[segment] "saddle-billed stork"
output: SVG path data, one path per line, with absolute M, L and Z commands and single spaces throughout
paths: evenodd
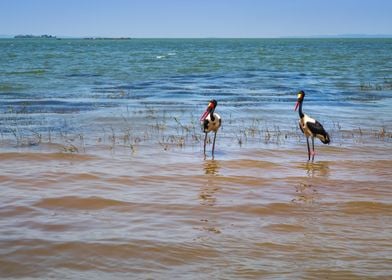
M 295 112 L 299 108 L 299 127 L 303 134 L 306 136 L 308 153 L 308 159 L 309 161 L 312 154 L 312 162 L 314 159 L 315 154 L 314 145 L 314 137 L 320 139 L 322 143 L 326 144 L 330 144 L 330 139 L 329 135 L 325 130 L 321 124 L 316 120 L 303 113 L 302 108 L 303 100 L 304 102 L 305 92 L 302 90 L 298 92 L 297 102 L 295 106 Z M 312 140 L 312 151 L 310 150 L 309 141 L 310 136 Z
M 212 99 L 209 103 L 207 108 L 200 118 L 200 122 L 202 127 L 203 132 L 205 133 L 204 142 L 204 156 L 206 156 L 206 146 L 207 134 L 211 131 L 215 132 L 214 133 L 213 145 L 212 150 L 212 157 L 214 157 L 214 153 L 216 137 L 217 132 L 220 127 L 222 122 L 221 118 L 218 114 L 214 112 L 217 105 L 217 101 Z

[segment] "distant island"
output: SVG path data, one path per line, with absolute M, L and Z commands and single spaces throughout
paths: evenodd
M 44 34 L 45 35 L 18 35 L 14 36 L 14 38 L 19 39 L 29 39 L 33 38 L 50 39 L 54 39 L 58 38 L 56 36 Z
M 19 39 L 61 39 L 61 38 L 56 37 L 56 36 L 44 34 L 45 35 L 36 35 L 27 34 L 23 35 L 17 35 L 12 38 Z M 70 39 L 75 39 L 94 40 L 129 40 L 132 38 L 128 37 L 84 37 L 80 38 L 74 37 L 70 37 Z

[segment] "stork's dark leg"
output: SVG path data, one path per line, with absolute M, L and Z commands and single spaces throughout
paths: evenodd
M 213 142 L 212 153 L 212 157 L 214 157 L 214 153 L 215 145 L 216 136 L 217 132 L 215 130 Z
M 314 147 L 314 137 L 312 137 L 312 161 L 314 161 L 315 152 Z
M 309 140 L 307 136 L 306 138 L 307 142 L 308 156 L 308 160 L 310 160 L 310 153 L 311 155 L 310 151 Z
M 206 155 L 206 145 L 207 137 L 207 133 L 205 133 L 204 142 L 204 155 Z

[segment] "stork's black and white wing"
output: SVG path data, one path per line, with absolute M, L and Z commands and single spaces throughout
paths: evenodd
M 315 122 L 307 122 L 306 124 L 307 126 L 314 136 L 321 140 L 324 144 L 328 144 L 330 143 L 330 139 L 329 135 L 320 123 L 316 120 Z

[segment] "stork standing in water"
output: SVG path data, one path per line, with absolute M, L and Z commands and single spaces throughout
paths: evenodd
M 328 134 L 320 123 L 316 120 L 303 113 L 302 108 L 303 100 L 304 102 L 305 92 L 301 90 L 298 94 L 297 102 L 295 106 L 295 112 L 299 108 L 299 127 L 304 135 L 306 136 L 308 153 L 308 161 L 312 155 L 312 162 L 314 159 L 315 154 L 314 145 L 314 136 L 321 140 L 322 143 L 326 144 L 330 144 L 330 138 Z M 312 151 L 310 150 L 309 141 L 310 136 L 312 140 Z
M 207 134 L 211 131 L 215 132 L 214 133 L 213 145 L 212 150 L 212 157 L 214 157 L 214 153 L 216 136 L 217 132 L 221 125 L 221 118 L 218 114 L 214 112 L 217 105 L 217 101 L 215 100 L 211 100 L 208 105 L 207 109 L 206 110 L 200 118 L 200 122 L 202 126 L 202 129 L 205 134 L 204 143 L 204 156 L 206 156 L 206 148 Z

